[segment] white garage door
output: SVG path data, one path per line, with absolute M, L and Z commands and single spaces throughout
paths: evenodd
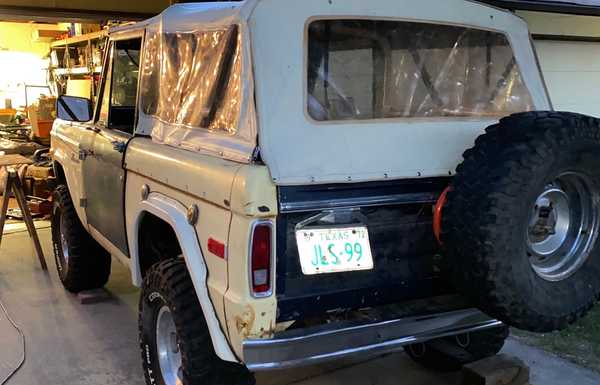
M 555 110 L 570 111 L 600 117 L 600 42 L 581 42 L 547 41 L 537 40 L 535 44 L 537 49 L 540 62 Z

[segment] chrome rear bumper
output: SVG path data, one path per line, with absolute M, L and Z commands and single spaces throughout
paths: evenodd
M 383 354 L 399 350 L 402 346 L 447 336 L 491 328 L 501 326 L 501 322 L 492 319 L 476 309 L 465 309 L 456 311 L 425 316 L 401 318 L 382 322 L 346 326 L 341 328 L 332 324 L 317 328 L 299 329 L 277 333 L 273 339 L 257 339 L 245 340 L 242 346 L 245 365 L 252 371 L 258 371 L 294 367 L 319 363 L 330 360 L 361 355 L 372 355 Z

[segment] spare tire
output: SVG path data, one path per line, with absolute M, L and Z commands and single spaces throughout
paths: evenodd
M 530 112 L 513 115 L 488 128 L 463 155 L 464 161 L 457 169 L 445 206 L 442 237 L 456 287 L 485 312 L 509 325 L 530 331 L 543 332 L 563 329 L 586 313 L 598 298 L 600 291 L 600 252 L 597 241 L 600 213 L 600 120 L 579 114 L 552 112 Z

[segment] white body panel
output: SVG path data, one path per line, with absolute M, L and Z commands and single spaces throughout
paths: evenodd
M 55 119 L 51 133 L 51 145 L 53 153 L 53 159 L 61 165 L 64 172 L 68 188 L 78 216 L 84 226 L 87 226 L 87 222 L 84 208 L 79 204 L 80 200 L 85 197 L 83 186 L 82 165 L 79 159 L 79 144 L 81 140 L 80 130 L 84 128 L 75 123 L 68 122 L 57 119 Z
M 208 274 L 204 256 L 200 248 L 197 235 L 194 227 L 188 223 L 186 216 L 187 208 L 177 201 L 159 193 L 150 193 L 147 199 L 140 201 L 128 210 L 127 221 L 127 228 L 129 236 L 129 245 L 132 256 L 132 266 L 139 266 L 137 247 L 138 243 L 139 223 L 144 212 L 150 213 L 167 222 L 173 229 L 177 237 L 189 272 L 208 327 L 215 351 L 218 357 L 226 361 L 234 362 L 238 361 L 230 348 L 210 298 L 206 282 Z M 138 270 L 136 275 L 140 278 Z M 128 195 L 133 195 L 130 191 Z
M 99 231 L 90 224 L 88 224 L 88 231 L 91 236 L 106 250 L 115 258 L 125 266 L 131 269 L 131 259 L 117 248 L 112 242 L 112 241 L 103 236 Z
M 136 138 L 130 145 L 126 159 L 128 173 L 125 196 L 125 212 L 131 261 L 132 279 L 135 285 L 142 285 L 140 262 L 145 256 L 139 254 L 140 223 L 147 212 L 162 219 L 169 224 L 177 235 L 200 300 L 204 301 L 203 310 L 217 319 L 222 329 L 211 332 L 215 345 L 223 341 L 214 339 L 220 332 L 227 337 L 235 356 L 242 357 L 242 341 L 246 338 L 259 338 L 271 336 L 276 318 L 276 298 L 272 296 L 258 299 L 251 296 L 248 275 L 249 232 L 255 219 L 272 219 L 277 213 L 276 190 L 264 166 L 246 165 L 155 143 L 147 138 Z M 220 258 L 209 251 L 208 238 L 220 240 L 227 244 L 226 257 Z M 193 226 L 187 222 L 186 211 L 192 204 L 198 207 L 198 222 Z M 157 199 L 143 198 L 142 189 L 150 191 L 150 197 L 160 197 L 160 201 L 178 209 L 155 207 Z M 224 352 L 222 358 L 228 360 Z
M 464 0 L 425 0 L 417 2 L 406 0 L 381 0 L 365 2 L 360 0 L 333 2 L 325 0 L 288 1 L 274 0 L 263 0 L 258 3 L 250 19 L 259 123 L 259 139 L 262 157 L 268 165 L 274 180 L 279 184 L 292 184 L 350 182 L 396 178 L 409 178 L 447 175 L 455 169 L 464 150 L 471 147 L 476 137 L 493 121 L 480 119 L 443 118 L 435 119 L 392 119 L 354 122 L 316 123 L 307 117 L 304 67 L 306 54 L 305 35 L 307 24 L 314 17 L 351 17 L 407 20 L 470 26 L 488 30 L 505 31 L 512 46 L 525 83 L 529 89 L 536 109 L 551 109 L 535 60 L 526 23 L 510 13 Z

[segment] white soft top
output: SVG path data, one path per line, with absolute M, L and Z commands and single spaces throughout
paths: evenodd
M 475 140 L 486 127 L 498 121 L 498 116 L 442 117 L 417 117 L 363 120 L 319 121 L 310 118 L 307 107 L 310 103 L 307 93 L 306 69 L 307 53 L 306 37 L 309 23 L 321 19 L 369 19 L 403 21 L 470 27 L 504 34 L 510 42 L 523 81 L 531 97 L 530 109 L 543 110 L 552 109 L 537 63 L 527 25 L 523 20 L 510 12 L 471 1 L 459 0 L 302 0 L 260 0 L 253 11 L 250 20 L 257 106 L 260 124 L 259 141 L 262 158 L 269 167 L 271 175 L 277 184 L 288 185 L 343 183 L 391 179 L 438 177 L 454 173 L 464 151 L 473 146 Z
M 150 135 L 157 142 L 222 157 L 241 162 L 250 162 L 256 146 L 257 131 L 251 56 L 247 25 L 248 13 L 252 8 L 250 2 L 210 2 L 178 4 L 173 5 L 160 14 L 143 22 L 110 30 L 112 35 L 143 28 L 146 32 L 144 55 L 142 66 L 139 122 L 136 130 L 137 134 Z M 225 107 L 216 113 L 216 123 L 206 127 L 196 124 L 204 113 L 202 101 L 208 97 L 204 94 L 214 82 L 214 75 L 221 70 L 222 47 L 226 42 L 226 32 L 233 25 L 238 26 L 239 42 L 239 62 L 234 62 L 234 74 L 239 83 L 240 93 L 226 92 L 223 96 Z M 171 111 L 148 113 L 144 99 L 146 95 L 144 85 L 148 77 L 144 75 L 148 68 L 158 68 L 160 82 L 150 88 L 158 89 L 157 104 L 164 106 L 163 111 L 171 106 Z M 173 40 L 160 39 L 160 37 L 188 35 L 173 49 Z M 155 52 L 148 49 L 149 38 L 159 36 Z M 239 116 L 233 124 L 228 125 L 218 120 L 227 120 L 227 114 Z M 195 54 L 188 48 L 195 44 L 198 49 Z M 194 41 L 190 42 L 189 36 L 198 36 Z M 216 44 L 210 40 L 221 39 Z M 232 118 L 226 123 L 232 123 Z
M 240 83 L 241 93 L 239 99 L 226 102 L 233 106 L 239 105 L 239 117 L 235 127 L 225 130 L 209 130 L 184 124 L 174 124 L 145 113 L 141 107 L 137 132 L 149 135 L 157 142 L 215 155 L 241 162 L 251 162 L 258 144 L 261 156 L 277 184 L 341 183 L 387 179 L 432 177 L 451 174 L 460 161 L 462 152 L 470 146 L 485 127 L 497 121 L 497 117 L 403 118 L 334 122 L 318 122 L 307 114 L 308 99 L 306 87 L 307 24 L 316 19 L 359 19 L 400 20 L 471 27 L 504 33 L 510 42 L 523 82 L 530 92 L 532 109 L 552 109 L 536 61 L 526 22 L 509 12 L 467 0 L 332 0 L 247 0 L 242 2 L 189 3 L 173 5 L 156 17 L 135 25 L 116 28 L 114 32 L 143 28 L 149 33 L 191 33 L 225 29 L 233 25 L 238 25 L 241 44 Z M 162 78 L 161 89 L 171 83 Z M 203 108 L 194 104 L 193 108 Z
M 215 2 L 179 3 L 170 6 L 158 15 L 143 21 L 127 25 L 114 27 L 109 31 L 112 33 L 144 28 L 150 26 L 156 26 L 162 28 L 163 31 L 168 32 L 196 31 L 205 26 L 222 26 L 233 20 L 247 20 L 249 8 L 249 1 L 229 2 Z M 251 0 L 252 4 L 256 0 Z

